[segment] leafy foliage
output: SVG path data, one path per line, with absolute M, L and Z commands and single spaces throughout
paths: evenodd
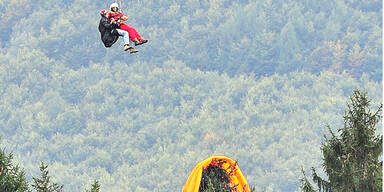
M 370 0 L 366 3 L 347 0 L 325 0 L 320 3 L 312 0 L 302 1 L 287 0 L 243 1 L 216 0 L 203 2 L 194 0 L 169 2 L 165 1 L 152 2 L 140 0 L 134 3 L 123 3 L 123 9 L 130 17 L 128 23 L 138 28 L 139 32 L 150 40 L 150 44 L 140 48 L 145 56 L 133 58 L 122 54 L 120 44 L 108 51 L 101 44 L 97 31 L 98 11 L 108 7 L 109 2 L 98 0 L 81 0 L 46 2 L 39 0 L 28 1 L 24 0 L 5 0 L 1 6 L 2 12 L 0 19 L 2 33 L 0 40 L 4 48 L 17 49 L 21 46 L 42 51 L 49 58 L 62 62 L 67 67 L 76 70 L 96 62 L 125 61 L 155 63 L 159 65 L 170 58 L 182 59 L 189 67 L 206 71 L 218 71 L 233 75 L 244 73 L 260 76 L 304 70 L 319 74 L 323 70 L 341 73 L 345 71 L 359 79 L 365 72 L 376 81 L 381 81 L 382 46 L 380 41 L 382 24 L 381 19 L 382 1 Z M 23 10 L 15 8 L 23 4 Z M 27 46 L 24 39 L 29 39 Z M 51 19 L 39 19 L 43 17 Z
M 229 155 L 245 165 L 242 169 L 249 182 L 258 191 L 294 191 L 299 189 L 297 162 L 309 167 L 321 161 L 321 151 L 316 147 L 322 142 L 323 122 L 328 122 L 333 128 L 343 124 L 337 117 L 343 114 L 342 108 L 350 92 L 356 87 L 367 91 L 376 103 L 382 99 L 382 21 L 382 1 L 332 0 L 314 0 L 296 1 L 292 0 L 240 1 L 221 0 L 201 1 L 194 0 L 178 1 L 142 1 L 124 2 L 123 10 L 130 17 L 128 24 L 135 26 L 142 35 L 150 40 L 148 44 L 141 46 L 137 55 L 129 55 L 122 51 L 122 41 L 110 49 L 103 48 L 97 29 L 99 10 L 107 8 L 110 2 L 99 0 L 59 0 L 53 1 L 31 0 L 3 0 L 0 4 L 0 132 L 8 146 L 14 147 L 15 158 L 27 171 L 26 175 L 28 179 L 39 172 L 37 164 L 44 160 L 54 172 L 53 178 L 66 186 L 67 191 L 82 191 L 90 176 L 98 178 L 107 191 L 172 191 L 180 189 L 194 163 L 213 154 Z M 170 174 L 178 179 L 167 180 Z

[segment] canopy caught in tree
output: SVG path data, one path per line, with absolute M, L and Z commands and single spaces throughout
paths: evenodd
M 227 157 L 223 156 L 212 156 L 197 164 L 189 176 L 183 188 L 182 192 L 200 192 L 206 190 L 210 186 L 220 186 L 220 191 L 237 192 L 251 192 L 247 182 L 240 169 L 235 161 Z

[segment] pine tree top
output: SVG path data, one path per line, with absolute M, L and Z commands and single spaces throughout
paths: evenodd
M 382 186 L 382 162 L 378 159 L 382 154 L 382 135 L 376 133 L 377 129 L 377 125 L 381 118 L 382 104 L 374 111 L 370 108 L 371 101 L 368 98 L 366 92 L 361 92 L 358 90 L 354 90 L 353 94 L 350 98 L 350 103 L 347 104 L 347 109 L 344 116 L 344 126 L 338 130 L 339 135 L 335 134 L 328 125 L 330 137 L 326 137 L 325 143 L 321 147 L 323 155 L 323 164 L 324 170 L 329 180 L 321 178 L 312 167 L 312 176 L 313 180 L 317 185 L 320 191 L 330 192 L 333 191 L 347 192 L 351 191 L 380 191 Z M 302 179 L 302 189 L 307 192 L 312 191 L 304 174 L 304 179 Z

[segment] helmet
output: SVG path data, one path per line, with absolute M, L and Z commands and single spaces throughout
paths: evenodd
M 104 15 L 108 12 L 104 9 L 100 11 L 100 15 Z
M 110 9 L 112 12 L 112 8 L 117 8 L 117 11 L 119 9 L 119 5 L 117 3 L 113 3 L 110 5 Z

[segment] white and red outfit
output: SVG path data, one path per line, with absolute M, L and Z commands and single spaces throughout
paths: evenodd
M 139 41 L 143 40 L 141 36 L 134 27 L 126 24 L 125 25 L 124 21 L 128 20 L 128 17 L 126 16 L 121 12 L 115 12 L 111 11 L 107 14 L 107 18 L 111 20 L 113 19 L 118 22 L 119 26 L 119 28 L 123 30 L 128 32 L 130 37 L 131 41 L 135 42 L 135 39 Z

